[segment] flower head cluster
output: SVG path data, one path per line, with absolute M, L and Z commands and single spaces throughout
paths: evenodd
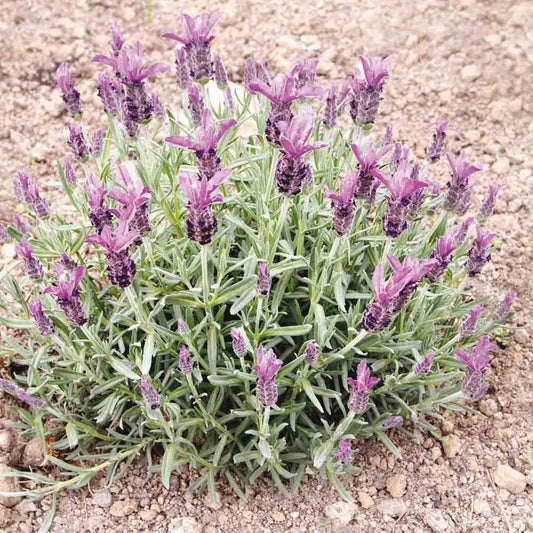
M 380 381 L 380 379 L 372 377 L 368 368 L 367 362 L 364 358 L 357 366 L 357 379 L 348 378 L 347 383 L 351 387 L 350 397 L 348 403 L 348 408 L 356 414 L 360 414 L 366 411 L 369 399 L 370 390 Z
M 263 61 L 259 60 L 256 64 L 252 58 L 248 58 L 245 62 L 244 71 L 244 84 L 248 91 L 252 94 L 256 94 L 256 91 L 250 85 L 256 81 L 259 81 L 263 83 L 268 87 L 271 87 L 272 83 L 270 75 Z
M 33 280 L 37 280 L 42 278 L 44 273 L 42 264 L 38 259 L 34 257 L 32 250 L 27 239 L 22 238 L 20 242 L 16 247 L 17 253 L 22 257 L 24 264 L 26 274 Z
M 84 187 L 84 190 L 87 196 L 89 205 L 91 207 L 91 211 L 89 214 L 89 218 L 93 227 L 97 233 L 101 233 L 105 226 L 112 226 L 112 210 L 104 206 L 104 200 L 108 194 L 103 181 L 98 178 L 93 174 L 91 174 L 88 179 L 87 183 Z
M 240 358 L 245 356 L 247 352 L 246 342 L 243 335 L 240 329 L 236 328 L 231 328 L 230 335 L 232 339 L 232 348 L 235 355 Z
M 310 341 L 306 346 L 305 351 L 305 362 L 310 365 L 314 364 L 318 361 L 320 354 L 319 345 L 314 342 Z
M 469 227 L 475 221 L 474 217 L 468 217 L 462 222 L 454 227 L 450 233 L 453 241 L 455 244 L 460 245 L 463 243 L 468 233 Z
M 461 323 L 460 328 L 460 332 L 462 336 L 470 336 L 474 334 L 476 330 L 478 321 L 484 308 L 484 304 L 481 304 L 472 308 L 467 316 Z
M 353 454 L 351 442 L 352 441 L 348 438 L 342 440 L 339 444 L 337 451 L 333 453 L 333 456 L 337 458 L 340 462 L 346 465 L 352 463 L 353 458 Z
M 65 107 L 72 118 L 80 117 L 82 113 L 81 111 L 80 94 L 75 88 L 71 73 L 67 65 L 62 63 L 59 67 L 56 73 L 56 78 L 57 84 L 62 93 L 62 97 Z
M 45 287 L 44 294 L 51 294 L 56 297 L 58 303 L 68 320 L 73 324 L 81 326 L 87 322 L 86 316 L 78 289 L 78 285 L 85 275 L 86 271 L 85 266 L 81 266 L 77 267 L 71 271 L 66 270 L 60 265 L 56 263 L 56 271 L 58 275 L 58 285 Z
M 436 353 L 432 350 L 429 350 L 427 354 L 419 359 L 416 363 L 413 368 L 413 372 L 418 376 L 424 376 L 430 373 L 434 358 Z
M 277 402 L 278 394 L 278 389 L 276 381 L 276 374 L 283 363 L 280 359 L 277 359 L 273 350 L 265 351 L 264 347 L 260 345 L 257 350 L 257 365 L 253 367 L 253 371 L 257 374 L 256 387 L 256 392 L 258 400 L 265 406 L 272 406 Z
M 476 236 L 470 249 L 468 252 L 468 258 L 467 267 L 469 276 L 474 276 L 480 273 L 485 264 L 490 261 L 491 257 L 489 250 L 491 244 L 495 236 L 491 232 L 479 225 L 476 225 Z
M 352 174 L 348 174 L 345 178 L 341 179 L 338 193 L 333 191 L 326 191 L 325 198 L 331 199 L 333 207 L 333 227 L 339 236 L 344 235 L 349 232 L 353 224 L 355 205 L 354 198 L 354 194 L 357 184 L 357 173 Z
M 461 215 L 467 211 L 470 204 L 471 193 L 473 185 L 470 181 L 470 176 L 482 169 L 471 164 L 469 164 L 463 151 L 456 159 L 452 154 L 448 153 L 447 156 L 452 175 L 451 180 L 447 182 L 448 191 L 446 196 L 445 205 L 447 209 L 452 210 Z
M 197 158 L 200 176 L 204 176 L 209 181 L 220 168 L 221 161 L 216 150 L 217 145 L 223 137 L 237 122 L 233 119 L 221 121 L 217 126 L 214 122 L 211 113 L 207 108 L 203 111 L 201 124 L 196 131 L 196 140 L 194 141 L 186 137 L 176 136 L 169 136 L 165 140 L 168 144 L 194 151 Z
M 445 235 L 445 236 L 438 238 L 435 248 L 430 255 L 431 259 L 434 259 L 435 261 L 431 269 L 426 274 L 429 280 L 435 282 L 439 280 L 446 270 L 452 259 L 452 253 L 456 248 L 453 242 L 453 235 Z
M 19 400 L 35 408 L 42 408 L 46 406 L 45 402 L 41 399 L 26 392 L 18 387 L 10 381 L 4 379 L 0 379 L 0 388 L 12 395 L 16 396 Z
M 297 90 L 307 85 L 314 85 L 319 61 L 319 59 L 304 59 L 302 60 L 297 60 L 290 68 L 289 74 L 294 77 Z
M 426 152 L 426 158 L 429 162 L 434 163 L 439 160 L 444 150 L 446 142 L 446 129 L 448 124 L 447 120 L 442 119 L 438 124 L 435 131 L 431 144 L 427 147 Z
M 28 304 L 29 311 L 32 318 L 39 332 L 43 335 L 50 335 L 54 330 L 54 325 L 45 313 L 40 299 L 32 299 Z
M 494 210 L 497 196 L 501 186 L 495 185 L 489 185 L 489 191 L 482 204 L 479 211 L 478 216 L 479 220 L 484 220 L 491 216 Z
M 380 161 L 392 148 L 392 144 L 383 145 L 378 149 L 372 146 L 367 147 L 366 153 L 363 153 L 362 148 L 356 144 L 351 144 L 351 148 L 358 162 L 358 169 L 356 172 L 357 181 L 355 191 L 355 197 L 363 199 L 366 203 L 373 204 L 375 200 L 376 191 L 380 183 L 376 179 L 378 175 L 382 177 L 383 175 L 378 167 Z
M 276 184 L 280 193 L 287 195 L 296 195 L 301 192 L 302 184 L 312 182 L 312 172 L 309 163 L 302 158 L 306 153 L 328 146 L 323 142 L 318 142 L 311 144 L 307 144 L 313 128 L 313 120 L 314 116 L 310 113 L 299 116 L 294 116 L 287 122 L 281 122 L 278 124 L 280 133 L 279 138 L 283 155 L 277 163 L 275 176 Z
M 463 392 L 473 400 L 478 400 L 485 394 L 489 386 L 485 384 L 484 377 L 485 370 L 492 358 L 487 354 L 496 348 L 495 344 L 490 343 L 488 336 L 484 336 L 469 353 L 462 350 L 455 350 L 455 357 L 466 365 L 465 374 L 463 381 Z
M 178 366 L 182 374 L 186 375 L 192 373 L 194 369 L 194 362 L 188 349 L 184 344 L 180 346 L 179 355 L 179 359 Z
M 151 410 L 155 410 L 160 406 L 161 400 L 159 393 L 155 390 L 149 380 L 144 376 L 142 376 L 140 382 L 140 389 L 144 400 Z
M 226 168 L 215 173 L 209 182 L 205 176 L 199 176 L 191 174 L 182 174 L 179 178 L 180 185 L 189 200 L 187 206 L 189 213 L 187 223 L 187 231 L 190 239 L 203 245 L 211 242 L 218 228 L 218 223 L 210 207 L 214 203 L 222 202 L 223 198 L 221 194 L 212 195 L 221 184 L 228 179 L 232 171 Z
M 494 313 L 497 319 L 501 322 L 505 321 L 510 313 L 513 300 L 515 295 L 514 291 L 510 290 L 505 295 L 505 296 L 496 309 Z
M 267 296 L 270 292 L 272 284 L 272 278 L 268 270 L 267 265 L 265 261 L 260 260 L 258 263 L 258 273 L 257 277 L 256 288 L 258 295 L 263 296 Z
M 364 124 L 373 124 L 377 116 L 379 105 L 385 82 L 392 64 L 392 58 L 379 59 L 362 55 L 360 58 L 363 75 L 360 79 L 356 68 L 356 73 L 355 77 L 351 79 L 352 90 L 353 92 L 350 103 L 350 114 L 355 123 Z

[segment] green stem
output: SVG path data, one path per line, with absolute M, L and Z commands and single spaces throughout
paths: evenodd
M 272 263 L 276 252 L 278 242 L 284 225 L 286 221 L 287 216 L 290 205 L 290 198 L 287 196 L 283 196 L 282 204 L 279 212 L 277 224 L 275 229 L 271 247 L 269 261 L 268 260 L 269 265 Z
M 208 307 L 208 302 L 210 283 L 209 285 L 208 268 L 208 250 L 207 245 L 201 245 L 201 255 L 202 277 L 202 285 L 203 289 L 204 305 L 207 311 Z

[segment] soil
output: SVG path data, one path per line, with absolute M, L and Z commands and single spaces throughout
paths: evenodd
M 142 468 L 132 468 L 107 492 L 91 494 L 87 489 L 61 493 L 52 532 L 271 532 L 458 532 L 515 533 L 533 531 L 533 354 L 531 349 L 533 296 L 533 119 L 530 83 L 533 78 L 533 3 L 514 0 L 421 0 L 413 3 L 400 0 L 303 0 L 299 2 L 235 0 L 225 3 L 203 0 L 175 2 L 164 0 L 111 2 L 107 0 L 75 0 L 63 3 L 3 0 L 0 24 L 0 148 L 0 220 L 8 220 L 18 207 L 12 197 L 11 182 L 17 170 L 26 169 L 52 197 L 56 197 L 55 158 L 66 156 L 65 137 L 67 121 L 53 77 L 58 64 L 66 60 L 73 68 L 86 111 L 85 120 L 91 130 L 103 121 L 95 89 L 98 66 L 90 62 L 93 53 L 107 51 L 110 21 L 119 21 L 127 38 L 142 40 L 149 58 L 173 62 L 173 43 L 158 38 L 163 29 L 180 29 L 179 9 L 193 13 L 216 6 L 224 12 L 214 46 L 221 52 L 233 82 L 241 81 L 243 60 L 252 52 L 266 60 L 271 71 L 285 71 L 297 57 L 321 57 L 320 82 L 324 85 L 351 73 L 358 52 L 376 55 L 396 54 L 395 65 L 376 126 L 382 130 L 392 122 L 395 139 L 407 142 L 420 157 L 439 117 L 450 120 L 449 149 L 466 149 L 474 162 L 484 165 L 475 190 L 477 205 L 492 182 L 501 184 L 496 213 L 487 224 L 500 240 L 492 261 L 471 287 L 475 295 L 501 295 L 508 289 L 516 290 L 514 328 L 488 370 L 492 389 L 477 406 L 485 415 L 444 415 L 440 435 L 419 436 L 419 443 L 397 435 L 393 439 L 404 455 L 402 460 L 394 459 L 380 443 L 366 442 L 357 447 L 355 461 L 362 474 L 343 480 L 357 504 L 345 504 L 326 480 L 309 479 L 299 493 L 286 500 L 264 480 L 246 492 L 248 503 L 241 502 L 224 483 L 219 485 L 220 501 L 216 504 L 186 492 L 195 472 L 174 473 L 169 491 Z M 0 505 L 0 531 L 10 532 L 37 532 L 52 503 L 49 498 L 38 502 L 22 502 L 10 509 Z M 180 91 L 169 74 L 152 85 L 166 105 L 174 106 L 180 101 Z M 446 180 L 446 166 L 443 161 L 435 167 L 435 177 Z M 0 404 L 0 418 L 10 418 L 6 397 Z M 11 248 L 2 247 L 2 266 L 10 260 Z M 504 464 L 527 477 L 527 486 L 519 474 L 502 470 Z M 103 480 L 94 480 L 93 491 L 102 486 Z

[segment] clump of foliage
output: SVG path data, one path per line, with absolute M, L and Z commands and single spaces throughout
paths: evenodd
M 305 473 L 325 475 L 348 500 L 338 476 L 356 472 L 353 442 L 375 437 L 398 455 L 389 432 L 431 432 L 441 410 L 471 409 L 465 401 L 479 399 L 487 390 L 484 374 L 493 347 L 487 335 L 509 317 L 512 293 L 492 312 L 488 301 L 474 301 L 468 293 L 469 280 L 489 261 L 492 236 L 482 225 L 493 209 L 497 188 L 492 189 L 476 220 L 459 218 L 469 210 L 472 174 L 480 170 L 461 156 L 448 155 L 451 177 L 444 194 L 430 180 L 430 172 L 445 151 L 447 121 L 440 121 L 428 146 L 426 159 L 416 162 L 406 146 L 393 142 L 391 127 L 381 135 L 374 124 L 391 63 L 363 56 L 360 70 L 326 94 L 316 83 L 317 60 L 299 60 L 288 73 L 271 78 L 263 63 L 245 62 L 245 91 L 229 85 L 220 56 L 212 57 L 210 32 L 220 15 L 184 16 L 184 36 L 164 34 L 184 45 L 176 53 L 176 80 L 185 90 L 183 107 L 176 115 L 147 89 L 147 79 L 170 70 L 164 63 L 147 64 L 140 43 L 129 46 L 113 25 L 110 55 L 97 55 L 93 60 L 111 67 L 99 75 L 98 92 L 110 125 L 88 137 L 81 121 L 82 105 L 69 69 L 61 65 L 57 78 L 67 110 L 77 122 L 69 125 L 71 155 L 57 165 L 65 196 L 51 207 L 29 176 L 21 171 L 14 182 L 15 193 L 30 210 L 2 232 L 3 239 L 14 239 L 26 274 L 18 281 L 10 272 L 17 262 L 2 272 L 2 324 L 27 331 L 27 344 L 6 336 L 1 351 L 10 363 L 10 375 L 0 386 L 28 405 L 17 408 L 23 435 L 49 444 L 47 458 L 67 474 L 58 481 L 33 472 L 17 473 L 33 484 L 26 493 L 37 496 L 83 485 L 104 469 L 110 483 L 138 456 L 168 484 L 172 471 L 186 465 L 200 470 L 192 490 L 208 489 L 214 497 L 215 482 L 223 477 L 241 497 L 243 487 L 267 473 L 282 492 L 297 489 Z M 337 127 L 337 119 L 347 108 L 354 123 L 350 128 Z

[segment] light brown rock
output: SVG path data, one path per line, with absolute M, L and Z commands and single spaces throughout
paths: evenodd
M 363 509 L 367 509 L 371 508 L 374 504 L 374 501 L 366 491 L 359 491 L 358 494 L 358 499 L 360 504 Z
M 514 469 L 508 465 L 499 465 L 493 473 L 494 482 L 500 487 L 514 494 L 519 494 L 525 490 L 526 486 L 526 476 Z
M 17 477 L 0 477 L 0 492 L 18 492 L 20 489 L 18 479 Z M 2 505 L 6 507 L 13 507 L 23 499 L 19 496 L 11 497 L 0 497 L 0 506 Z M 0 464 L 0 475 L 6 474 L 15 471 L 5 464 Z
M 475 64 L 471 64 L 463 67 L 460 73 L 461 78 L 463 81 L 470 82 L 474 81 L 481 76 L 481 72 L 480 67 Z
M 392 476 L 387 479 L 386 486 L 388 492 L 395 498 L 401 498 L 405 493 L 407 485 L 407 479 L 405 475 L 401 474 L 399 475 Z
M 357 509 L 356 505 L 353 503 L 341 501 L 327 507 L 325 513 L 326 517 L 331 520 L 339 523 L 345 525 L 349 523 L 352 520 Z
M 445 456 L 449 458 L 455 457 L 459 452 L 461 445 L 460 440 L 458 436 L 454 434 L 451 434 L 443 438 L 442 443 Z

